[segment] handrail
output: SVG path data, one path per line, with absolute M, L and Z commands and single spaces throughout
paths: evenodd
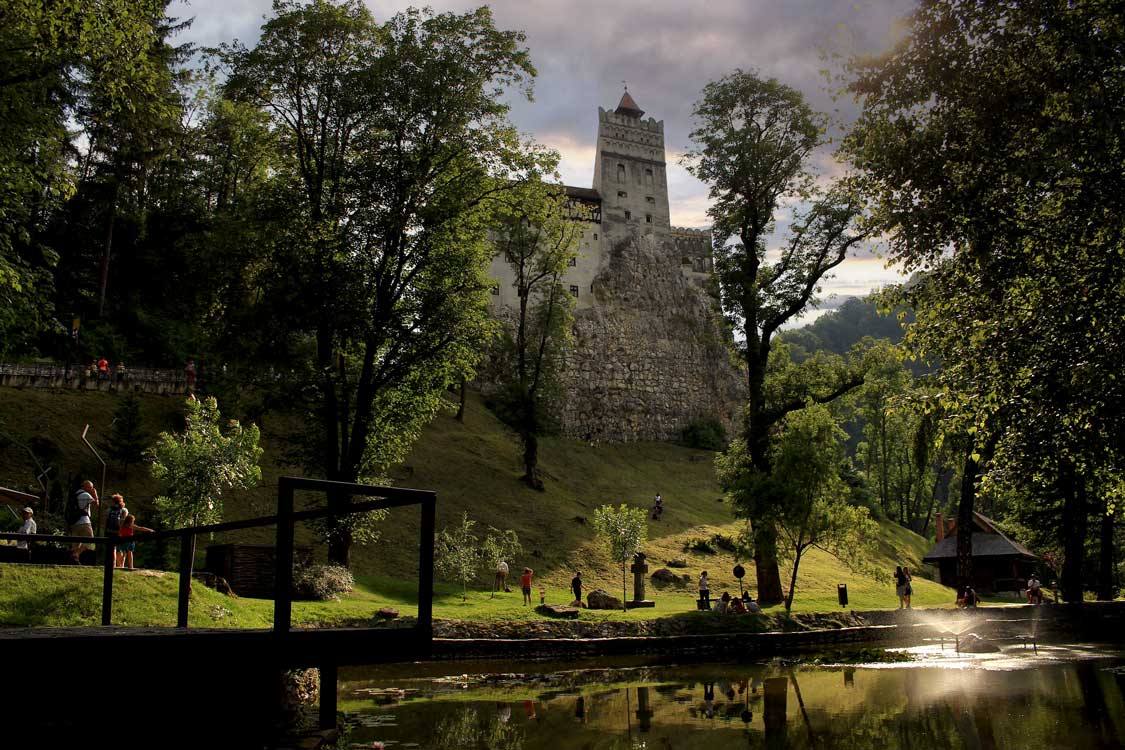
M 419 504 L 423 513 L 420 534 L 420 568 L 417 631 L 432 636 L 433 551 L 437 494 L 432 491 L 389 487 L 281 476 L 278 482 L 278 514 L 208 525 L 167 530 L 128 537 L 128 541 L 146 543 L 178 537 L 181 541 L 179 598 L 176 627 L 187 628 L 188 596 L 193 559 L 190 551 L 192 538 L 198 535 L 273 525 L 278 527 L 275 554 L 275 604 L 274 633 L 283 636 L 289 632 L 291 624 L 292 580 L 294 553 L 293 526 L 296 522 Z M 121 536 L 81 536 L 0 532 L 0 539 L 39 543 L 110 545 L 104 556 L 102 625 L 111 625 L 114 558 L 112 546 L 121 543 Z M 341 495 L 379 496 L 379 499 L 349 504 L 340 508 L 323 508 L 301 511 L 292 510 L 295 490 L 312 490 Z

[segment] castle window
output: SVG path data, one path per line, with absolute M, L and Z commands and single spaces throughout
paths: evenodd
M 624 164 L 619 163 L 617 166 L 617 181 L 621 183 L 626 182 L 626 169 Z
M 687 256 L 683 256 L 681 259 L 681 265 L 691 265 L 692 263 L 691 259 Z
M 593 240 L 597 241 L 598 239 L 598 235 L 597 233 L 593 233 Z
M 646 203 L 650 204 L 651 205 L 655 205 L 655 198 L 652 196 L 646 196 Z
M 631 217 L 631 211 L 627 210 L 623 213 L 625 214 L 625 219 L 630 221 Z
M 493 285 L 490 290 L 492 295 L 494 296 L 498 296 L 500 292 L 499 285 Z
M 576 257 L 571 257 L 568 261 L 568 266 L 571 267 L 576 267 L 577 261 Z
M 652 222 L 652 215 L 650 214 L 646 214 L 645 216 L 645 220 L 647 224 L 651 224 Z
M 617 196 L 620 198 L 627 198 L 627 192 L 625 191 L 618 191 Z
M 571 295 L 576 298 L 579 296 L 579 287 L 575 285 L 570 285 L 569 290 Z
M 645 184 L 649 186 L 653 186 L 654 182 L 654 174 L 652 169 L 645 169 Z

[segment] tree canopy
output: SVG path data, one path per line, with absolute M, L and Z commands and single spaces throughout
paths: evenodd
M 921 3 L 908 18 L 906 37 L 885 55 L 851 61 L 850 88 L 861 101 L 862 114 L 844 143 L 844 152 L 862 174 L 862 188 L 874 200 L 873 226 L 886 235 L 889 259 L 926 273 L 894 298 L 913 305 L 918 315 L 905 340 L 918 354 L 939 358 L 948 402 L 976 440 L 969 459 L 987 461 L 985 480 L 1027 478 L 1068 498 L 1060 527 L 1070 540 L 1063 585 L 1070 598 L 1080 598 L 1081 563 L 1086 511 L 1083 486 L 1099 467 L 1119 466 L 1125 391 L 1118 374 L 1125 359 L 1121 314 L 1125 291 L 1125 160 L 1125 69 L 1120 64 L 1125 22 L 1115 2 L 1029 3 L 1012 1 Z
M 745 457 L 756 471 L 768 476 L 771 470 L 770 429 L 789 412 L 801 408 L 809 397 L 820 403 L 832 400 L 862 382 L 854 370 L 840 365 L 833 380 L 817 389 L 787 392 L 770 404 L 767 376 L 774 336 L 787 321 L 802 313 L 814 300 L 821 281 L 866 236 L 857 223 L 863 206 L 843 182 L 819 189 L 808 161 L 822 141 L 826 119 L 809 108 L 801 93 L 773 79 L 763 79 L 752 72 L 738 70 L 706 86 L 695 108 L 694 148 L 684 157 L 688 171 L 709 185 L 716 274 L 722 307 L 730 325 L 741 334 L 733 344 L 747 368 L 748 401 L 744 414 Z M 760 598 L 767 604 L 781 602 L 782 592 L 774 545 L 776 534 L 769 504 L 746 502 L 739 507 L 754 507 L 755 560 Z M 784 200 L 806 200 L 808 208 L 797 216 L 776 260 L 767 259 L 766 239 L 774 227 L 776 210 Z M 813 385 L 813 379 L 804 379 L 803 386 Z

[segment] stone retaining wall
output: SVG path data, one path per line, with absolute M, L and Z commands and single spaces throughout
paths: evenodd
M 187 393 L 187 385 L 182 372 L 170 369 L 142 368 L 127 368 L 122 378 L 113 373 L 108 377 L 86 377 L 84 368 L 55 365 L 17 365 L 0 363 L 0 386 L 23 388 L 27 387 L 63 390 L 80 390 L 110 392 L 127 392 L 131 391 L 169 395 Z

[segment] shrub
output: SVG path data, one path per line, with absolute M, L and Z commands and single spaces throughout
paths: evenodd
M 733 553 L 740 552 L 740 546 L 737 539 L 733 536 L 728 536 L 720 534 L 714 534 L 709 541 L 712 547 Z
M 725 450 L 727 443 L 727 438 L 724 424 L 714 417 L 698 418 L 684 428 L 681 434 L 681 443 L 685 446 L 690 448 L 717 451 Z
M 312 565 L 307 567 L 298 568 L 294 569 L 294 593 L 295 597 L 322 601 L 338 599 L 339 594 L 351 592 L 354 587 L 354 577 L 347 568 L 335 565 Z
M 715 554 L 717 550 L 713 545 L 711 540 L 700 538 L 685 542 L 683 546 L 683 551 L 688 552 L 695 552 L 703 554 Z

